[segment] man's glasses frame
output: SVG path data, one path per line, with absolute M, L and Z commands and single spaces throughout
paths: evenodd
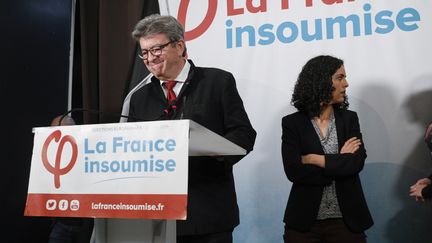
M 142 60 L 147 60 L 148 58 L 148 53 L 150 53 L 154 56 L 160 56 L 162 53 L 163 49 L 169 45 L 170 44 L 177 42 L 175 39 L 164 44 L 154 46 L 149 49 L 141 49 L 141 54 L 138 54 L 139 58 L 144 59 Z

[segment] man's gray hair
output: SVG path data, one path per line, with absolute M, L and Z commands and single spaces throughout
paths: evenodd
M 167 15 L 152 14 L 139 21 L 136 25 L 132 33 L 132 37 L 138 42 L 141 37 L 145 37 L 158 34 L 164 34 L 168 37 L 170 41 L 176 41 L 184 39 L 184 31 L 183 27 L 177 20 L 177 19 L 171 16 Z

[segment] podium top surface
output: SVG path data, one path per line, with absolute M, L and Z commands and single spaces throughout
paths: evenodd
M 247 151 L 241 147 L 212 131 L 197 123 L 190 119 L 190 128 L 189 151 L 189 156 L 211 156 L 234 155 L 245 155 Z

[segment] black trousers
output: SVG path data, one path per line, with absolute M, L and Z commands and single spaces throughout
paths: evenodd
M 51 231 L 49 236 L 48 243 L 74 243 L 89 242 L 91 238 L 94 222 L 92 218 L 54 218 L 53 223 L 51 227 Z
M 227 231 L 229 232 L 223 232 L 207 234 L 197 235 L 177 236 L 177 243 L 232 243 L 233 241 L 232 235 L 232 231 Z
M 342 219 L 327 219 L 325 220 L 317 220 L 312 227 L 309 232 L 301 232 L 285 226 L 284 241 L 286 243 L 346 243 L 367 243 L 366 236 L 363 232 L 361 233 L 355 233 L 349 230 L 346 226 Z

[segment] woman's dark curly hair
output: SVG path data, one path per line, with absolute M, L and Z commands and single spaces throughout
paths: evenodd
M 311 117 L 316 117 L 320 115 L 322 111 L 321 103 L 328 104 L 332 101 L 332 92 L 334 89 L 332 85 L 332 77 L 343 64 L 343 60 L 327 55 L 322 55 L 310 59 L 303 67 L 297 79 L 291 101 L 291 104 L 299 110 L 306 113 Z M 346 96 L 343 103 L 332 105 L 336 108 L 347 109 L 349 104 Z

